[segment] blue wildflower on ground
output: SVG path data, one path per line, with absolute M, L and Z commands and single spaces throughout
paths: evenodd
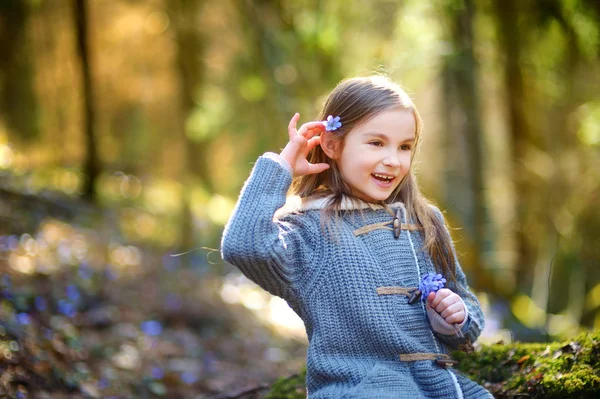
M 77 287 L 73 285 L 68 285 L 66 291 L 68 298 L 73 302 L 78 302 L 81 297 L 80 293 Z
M 8 237 L 6 241 L 7 249 L 11 251 L 15 251 L 19 246 L 19 239 L 17 236 L 13 235 L 12 235 Z
M 72 303 L 66 300 L 59 300 L 58 304 L 58 308 L 60 312 L 70 318 L 74 317 L 76 314 L 76 306 Z
M 336 115 L 335 119 L 332 115 L 329 115 L 324 123 L 325 126 L 327 131 L 331 131 L 336 130 L 340 127 L 343 125 L 340 121 L 340 117 Z
M 192 385 L 196 382 L 198 381 L 198 377 L 195 372 L 188 371 L 184 371 L 186 372 L 181 373 L 180 377 L 183 382 L 188 385 Z
M 153 320 L 149 320 L 149 321 L 142 322 L 140 326 L 141 329 L 146 335 L 151 336 L 156 336 L 161 334 L 162 332 L 162 325 L 157 321 Z
M 154 379 L 162 379 L 164 376 L 164 371 L 161 367 L 155 366 L 153 368 L 152 366 L 151 374 Z
M 10 276 L 6 274 L 5 273 L 0 281 L 0 292 L 3 297 L 7 299 L 11 299 L 12 295 L 11 291 L 12 285 Z
M 426 302 L 428 295 L 432 292 L 436 292 L 440 289 L 444 287 L 446 280 L 441 274 L 429 273 L 424 275 L 419 285 L 419 289 L 422 293 L 421 298 L 423 302 Z
M 54 334 L 52 330 L 44 327 L 42 331 L 43 331 L 43 336 L 48 340 L 52 340 L 54 336 Z
M 31 322 L 31 318 L 29 314 L 25 313 L 19 313 L 17 316 L 17 318 L 20 324 L 25 325 L 29 325 Z
M 47 302 L 45 298 L 41 296 L 36 296 L 34 303 L 37 310 L 41 312 L 46 310 L 47 306 Z
M 117 274 L 110 265 L 106 265 L 105 268 L 105 272 L 104 274 L 107 279 L 111 281 L 115 281 L 118 276 Z
M 110 384 L 109 380 L 105 378 L 101 378 L 98 382 L 97 385 L 99 389 L 103 390 L 109 387 L 110 385 Z
M 78 270 L 78 276 L 84 280 L 89 280 L 93 275 L 93 271 L 88 264 L 84 262 L 80 266 Z
M 172 310 L 172 311 L 181 309 L 182 305 L 182 301 L 178 295 L 171 293 L 169 293 L 166 298 L 165 303 L 165 308 L 168 310 Z

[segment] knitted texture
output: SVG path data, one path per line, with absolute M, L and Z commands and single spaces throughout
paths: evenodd
M 485 389 L 454 370 L 440 367 L 432 360 L 400 361 L 400 355 L 419 354 L 447 354 L 467 339 L 474 342 L 483 327 L 483 317 L 478 300 L 468 289 L 465 276 L 457 262 L 456 279 L 462 290 L 450 283 L 446 286 L 461 296 L 467 308 L 468 316 L 462 327 L 465 338 L 433 332 L 422 300 L 409 306 L 407 295 L 378 295 L 378 287 L 417 287 L 423 274 L 435 271 L 428 254 L 422 250 L 423 241 L 422 232 L 403 230 L 397 240 L 389 229 L 378 229 L 356 236 L 352 233 L 362 226 L 390 221 L 390 214 L 384 209 L 366 209 L 344 212 L 340 223 L 328 230 L 322 222 L 320 209 L 310 209 L 285 215 L 275 220 L 274 213 L 284 205 L 292 177 L 290 166 L 276 154 L 267 154 L 259 158 L 243 188 L 230 220 L 225 228 L 221 245 L 223 259 L 236 266 L 250 279 L 266 290 L 285 299 L 304 322 L 309 342 L 307 358 L 307 387 L 310 398 L 487 398 L 492 397 Z M 398 203 L 389 205 L 394 211 L 401 208 L 403 223 L 407 223 L 404 205 Z

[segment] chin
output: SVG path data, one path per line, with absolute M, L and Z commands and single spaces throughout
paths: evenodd
M 385 194 L 369 195 L 368 198 L 370 198 L 370 202 L 381 202 L 386 200 L 391 196 L 391 192 L 387 194 Z

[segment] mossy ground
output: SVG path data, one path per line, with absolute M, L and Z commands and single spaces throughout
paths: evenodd
M 600 397 L 600 331 L 579 334 L 571 340 L 549 343 L 520 343 L 488 345 L 471 354 L 455 352 L 453 357 L 459 361 L 458 369 L 472 379 L 483 385 L 498 398 L 591 398 Z M 286 378 L 282 378 L 275 383 L 266 398 L 271 399 L 300 399 L 306 397 L 305 384 L 305 370 L 299 374 Z

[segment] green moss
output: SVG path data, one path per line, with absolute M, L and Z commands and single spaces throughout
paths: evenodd
M 271 390 L 265 398 L 266 399 L 305 399 L 307 395 L 305 386 L 306 370 L 304 369 L 301 373 L 285 378 L 281 378 L 274 383 Z
M 600 331 L 588 333 L 582 333 L 571 340 L 546 344 L 532 343 L 497 344 L 485 346 L 471 354 L 456 352 L 452 356 L 459 361 L 458 369 L 472 379 L 483 385 L 498 398 L 523 397 L 524 394 L 533 398 L 559 398 L 563 399 L 578 398 L 593 398 L 600 397 Z M 298 399 L 306 397 L 304 382 L 305 378 L 305 370 L 301 374 L 278 380 L 266 398 L 271 399 Z
M 569 341 L 546 344 L 534 344 L 516 343 L 508 345 L 499 344 L 487 346 L 473 354 L 455 353 L 454 357 L 460 360 L 459 369 L 474 380 L 484 385 L 497 397 L 508 397 L 519 394 L 528 394 L 532 397 L 557 398 L 577 398 L 596 397 L 600 391 L 600 332 L 582 333 Z

